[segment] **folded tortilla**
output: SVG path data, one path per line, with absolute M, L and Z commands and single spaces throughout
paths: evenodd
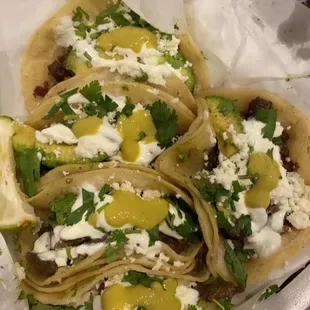
M 90 255 L 83 255 L 76 257 L 66 266 L 60 265 L 56 268 L 55 263 L 52 258 L 53 268 L 49 265 L 51 261 L 43 255 L 48 255 L 52 249 L 42 250 L 42 242 L 38 245 L 38 239 L 42 240 L 42 233 L 33 235 L 30 230 L 22 231 L 19 239 L 21 246 L 21 260 L 26 272 L 26 278 L 21 287 L 29 294 L 34 294 L 35 298 L 44 303 L 59 304 L 71 304 L 75 298 L 70 299 L 77 286 L 76 298 L 83 298 L 94 286 L 105 278 L 118 273 L 130 270 L 142 271 L 146 273 L 190 281 L 204 282 L 209 278 L 209 272 L 206 265 L 206 248 L 202 241 L 197 216 L 195 212 L 196 205 L 186 193 L 167 181 L 165 177 L 148 168 L 122 164 L 84 172 L 77 172 L 67 176 L 49 181 L 36 196 L 32 197 L 29 201 L 43 222 L 43 228 L 48 224 L 55 210 L 52 206 L 55 201 L 69 193 L 77 193 L 82 188 L 92 187 L 98 189 L 111 185 L 112 197 L 117 193 L 130 193 L 135 196 L 144 197 L 146 203 L 155 199 L 170 199 L 186 205 L 186 210 L 182 207 L 171 219 L 174 224 L 176 219 L 180 219 L 178 231 L 183 234 L 181 230 L 182 225 L 190 225 L 185 229 L 193 232 L 186 235 L 179 236 L 172 232 L 174 226 L 168 231 L 160 225 L 166 225 L 167 219 L 159 223 L 161 249 L 155 257 L 148 256 L 142 252 L 127 251 L 124 244 L 120 247 L 108 241 L 115 230 L 124 232 L 129 239 L 131 234 L 145 233 L 150 234 L 152 232 L 132 226 L 115 227 L 110 231 L 103 232 L 102 241 L 92 241 L 104 245 Z M 70 244 L 61 244 L 64 240 L 56 242 L 55 249 L 61 249 L 66 245 L 66 255 L 70 256 L 67 251 L 74 253 L 74 247 L 90 244 L 91 240 L 87 239 L 80 244 L 82 236 L 77 246 Z M 62 223 L 63 227 L 56 223 L 51 238 L 56 238 L 55 232 L 59 229 L 75 229 L 80 222 L 71 225 Z M 108 247 L 114 247 L 117 252 L 117 257 L 113 259 L 106 253 L 112 250 Z M 132 190 L 139 191 L 143 191 L 139 194 L 133 194 Z
M 82 8 L 88 16 L 89 20 L 94 21 L 96 17 L 99 13 L 104 16 L 102 12 L 112 7 L 114 3 L 107 0 L 103 1 L 91 0 L 93 1 L 70 0 L 62 7 L 34 33 L 23 55 L 22 68 L 22 87 L 25 100 L 26 109 L 30 112 L 36 108 L 38 104 L 42 101 L 42 97 L 35 95 L 34 91 L 37 86 L 46 89 L 51 89 L 47 96 L 48 97 L 55 95 L 62 87 L 66 87 L 67 80 L 52 88 L 50 88 L 56 84 L 56 80 L 49 74 L 48 66 L 60 58 L 66 53 L 66 49 L 57 45 L 54 34 L 56 26 L 60 24 L 63 17 L 69 16 L 72 17 L 74 11 L 78 8 Z M 198 95 L 200 91 L 208 86 L 208 77 L 204 57 L 189 35 L 189 34 L 175 36 L 180 40 L 179 47 L 180 52 L 190 64 L 184 69 L 193 70 L 195 82 L 195 90 L 194 94 Z M 152 86 L 166 91 L 174 97 L 179 98 L 195 113 L 196 109 L 191 91 L 187 87 L 174 73 L 167 77 L 166 85 L 152 83 Z M 94 67 L 87 70 L 77 74 L 87 79 L 88 72 L 111 81 L 123 79 L 131 81 L 134 80 L 128 76 L 114 72 L 110 72 L 109 68 Z M 179 64 L 175 63 L 177 69 Z
M 232 277 L 227 267 L 227 253 L 227 245 L 222 236 L 223 230 L 218 228 L 216 208 L 203 198 L 199 191 L 205 183 L 206 167 L 208 157 L 216 144 L 219 136 L 216 135 L 216 124 L 212 124 L 210 117 L 210 109 L 205 99 L 198 99 L 197 103 L 200 107 L 197 118 L 192 124 L 188 132 L 174 145 L 159 156 L 156 162 L 156 169 L 172 178 L 182 186 L 189 190 L 193 196 L 196 196 L 202 206 L 201 215 L 196 207 L 200 220 L 200 224 L 209 249 L 208 257 L 209 268 L 214 276 L 218 275 L 227 281 L 232 281 Z M 297 171 L 306 184 L 310 184 L 309 163 L 310 131 L 309 118 L 289 103 L 275 95 L 260 90 L 246 89 L 214 89 L 208 90 L 203 94 L 208 98 L 230 100 L 230 105 L 226 111 L 226 115 L 230 115 L 231 102 L 233 102 L 242 115 L 247 115 L 251 100 L 257 99 L 271 102 L 273 107 L 277 112 L 277 119 L 289 136 L 284 143 L 289 151 L 289 161 L 296 163 Z M 284 267 L 287 262 L 295 257 L 309 241 L 309 228 L 303 227 L 298 228 L 291 227 L 286 231 L 280 231 L 281 237 L 281 247 L 270 257 L 252 258 L 246 263 L 245 268 L 248 275 L 248 284 L 258 283 L 266 279 L 273 271 Z M 206 230 L 206 225 L 213 225 L 213 239 L 208 238 L 209 234 Z M 304 198 L 308 200 L 307 191 L 305 191 Z M 224 112 L 227 107 L 223 104 L 222 108 Z M 293 210 L 287 211 L 286 216 L 290 214 Z M 186 153 L 186 160 L 183 159 Z

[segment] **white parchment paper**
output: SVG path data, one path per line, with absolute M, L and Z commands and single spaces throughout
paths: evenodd
M 142 0 L 125 0 L 129 6 L 160 30 L 172 33 L 176 22 L 180 33 L 187 29 L 185 18 L 190 32 L 196 42 L 205 54 L 209 68 L 212 86 L 236 87 L 241 86 L 263 88 L 279 94 L 310 115 L 310 80 L 302 77 L 310 73 L 310 10 L 306 9 L 299 1 L 291 0 L 183 0 Z M 20 84 L 20 64 L 22 52 L 33 31 L 66 0 L 11 0 L 0 2 L 0 113 L 24 119 L 25 115 Z M 305 309 L 309 302 L 306 296 L 310 296 L 310 291 L 304 291 L 310 275 L 310 271 L 307 270 L 282 292 L 264 303 L 256 304 L 254 309 L 279 309 L 280 303 L 282 310 Z M 0 247 L 3 253 L 0 257 L 0 268 L 3 263 L 6 268 L 0 270 L 0 310 L 15 309 L 24 309 L 24 304 L 16 303 L 18 292 L 14 278 L 10 255 L 0 234 Z M 266 285 L 283 282 L 286 277 L 306 263 L 310 258 L 310 246 L 292 262 L 288 262 L 284 269 L 274 271 Z M 250 309 L 263 291 L 263 287 L 251 287 L 235 301 L 239 304 L 243 304 L 239 309 Z M 290 297 L 283 304 L 283 294 Z M 286 81 L 286 77 L 292 77 L 290 81 Z

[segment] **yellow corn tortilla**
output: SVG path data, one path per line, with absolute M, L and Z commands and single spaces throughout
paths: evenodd
M 143 190 L 157 190 L 167 195 L 179 195 L 189 206 L 195 210 L 194 204 L 190 197 L 183 191 L 168 182 L 155 171 L 147 168 L 140 169 L 133 169 L 131 165 L 122 164 L 113 167 L 74 174 L 49 182 L 48 186 L 44 186 L 40 192 L 29 200 L 42 220 L 48 217 L 50 205 L 56 198 L 63 194 L 74 190 L 86 182 L 90 183 L 96 187 L 100 188 L 105 184 L 119 183 L 120 184 L 130 180 L 133 187 Z M 132 260 L 126 259 L 125 254 L 121 254 L 121 259 L 113 263 L 108 263 L 104 258 L 104 249 L 98 251 L 94 254 L 82 260 L 77 262 L 71 267 L 60 267 L 54 275 L 47 277 L 37 272 L 25 258 L 27 252 L 32 251 L 34 243 L 38 236 L 31 233 L 30 230 L 26 230 L 21 233 L 19 241 L 21 245 L 21 261 L 26 271 L 26 276 L 31 286 L 37 289 L 41 286 L 44 293 L 54 287 L 56 283 L 62 282 L 64 286 L 59 286 L 64 289 L 75 285 L 78 279 L 86 279 L 98 273 L 89 273 L 88 269 L 96 267 L 103 272 L 109 270 L 115 266 L 132 264 Z M 170 258 L 170 265 L 164 263 L 161 269 L 165 270 L 168 266 L 171 274 L 189 276 L 198 280 L 205 277 L 208 273 L 206 267 L 199 271 L 199 275 L 194 270 L 196 257 L 203 246 L 203 242 L 198 242 L 191 245 L 181 253 L 177 253 L 168 245 L 163 242 L 162 251 L 166 256 Z M 151 270 L 157 262 L 148 259 L 142 255 L 135 254 L 129 257 L 135 259 L 135 263 L 140 265 Z M 184 262 L 184 265 L 177 267 L 172 264 L 176 261 Z M 57 291 L 57 288 L 52 290 Z
M 197 193 L 197 198 L 200 202 L 205 213 L 199 215 L 201 228 L 204 234 L 204 238 L 209 248 L 208 258 L 209 268 L 211 272 L 214 276 L 218 275 L 228 281 L 231 279 L 224 260 L 224 251 L 219 234 L 213 208 L 202 198 L 194 185 L 199 185 L 199 180 L 194 178 L 195 174 L 203 169 L 203 155 L 204 151 L 208 151 L 213 146 L 212 139 L 208 138 L 212 132 L 208 115 L 208 108 L 204 99 L 197 99 L 199 107 L 198 116 L 191 126 L 188 133 L 181 138 L 178 142 L 159 156 L 156 161 L 156 169 L 162 173 L 167 174 L 176 181 L 183 184 L 194 197 Z M 273 103 L 273 107 L 278 110 L 278 119 L 283 127 L 291 126 L 289 133 L 289 140 L 286 142 L 290 152 L 290 158 L 299 165 L 298 172 L 308 185 L 310 184 L 310 172 L 309 168 L 310 160 L 310 155 L 308 151 L 310 148 L 310 121 L 308 117 L 291 104 L 275 95 L 262 90 L 248 89 L 212 89 L 204 91 L 204 96 L 220 96 L 235 101 L 236 105 L 241 112 L 246 112 L 248 108 L 248 104 L 257 97 L 269 100 Z M 298 231 L 294 229 L 282 235 L 282 246 L 278 252 L 270 258 L 264 259 L 254 259 L 249 261 L 246 265 L 246 269 L 248 273 L 248 283 L 253 284 L 258 283 L 264 280 L 276 269 L 285 267 L 285 263 L 296 256 L 310 239 L 309 229 Z M 190 151 L 191 156 L 184 163 L 180 163 L 178 155 L 180 151 Z M 205 225 L 212 225 L 213 229 L 213 233 L 217 236 L 210 240 L 207 236 Z
M 21 75 L 23 94 L 27 111 L 30 112 L 34 110 L 42 100 L 42 97 L 35 97 L 33 93 L 36 86 L 42 86 L 45 81 L 50 87 L 54 85 L 55 81 L 48 71 L 47 66 L 64 54 L 65 49 L 56 45 L 54 34 L 54 29 L 59 23 L 61 17 L 66 16 L 71 16 L 76 7 L 81 6 L 89 15 L 93 20 L 100 12 L 109 8 L 115 3 L 109 0 L 69 0 L 51 17 L 42 25 L 36 30 L 28 44 L 23 55 Z M 180 48 L 186 59 L 192 63 L 194 72 L 196 77 L 196 86 L 195 95 L 199 95 L 200 91 L 208 86 L 208 76 L 204 57 L 194 43 L 189 34 L 177 36 L 181 41 Z M 193 97 L 185 84 L 175 76 L 172 75 L 168 80 L 165 87 L 152 85 L 160 89 L 164 89 L 173 96 L 181 99 L 193 112 L 197 109 L 193 105 Z M 118 74 L 111 74 L 103 70 L 103 78 L 115 80 L 124 79 Z M 89 71 L 90 74 L 97 72 L 96 68 Z

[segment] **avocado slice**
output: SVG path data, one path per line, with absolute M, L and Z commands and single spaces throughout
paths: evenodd
M 66 60 L 64 64 L 67 69 L 71 70 L 76 74 L 80 74 L 86 72 L 92 67 L 90 62 L 85 62 L 78 57 L 75 51 L 71 51 L 68 55 Z
M 235 105 L 234 102 L 218 96 L 212 96 L 205 99 L 209 109 L 210 116 L 211 122 L 217 138 L 220 151 L 227 157 L 234 155 L 238 151 L 236 147 L 232 141 L 232 136 L 227 131 L 230 125 L 232 125 L 237 133 L 243 132 L 242 119 L 239 111 Z M 224 133 L 228 134 L 227 135 L 227 139 L 222 138 Z
M 162 56 L 158 64 L 163 64 L 167 62 L 168 63 L 175 69 L 181 69 L 181 74 L 188 78 L 185 82 L 186 85 L 192 93 L 194 91 L 196 80 L 194 72 L 194 70 L 190 67 L 189 66 L 185 67 L 186 62 L 187 60 L 186 59 L 181 52 L 179 52 L 174 56 L 169 55 L 171 54 L 166 54 Z
M 42 153 L 42 164 L 51 168 L 66 164 L 84 164 L 104 161 L 109 157 L 105 154 L 100 154 L 93 158 L 82 158 L 75 155 L 75 145 L 53 144 L 44 144 L 37 141 L 35 137 L 35 129 L 29 126 L 16 122 L 14 125 L 14 130 L 15 132 L 12 139 L 13 149 L 17 152 L 22 152 L 28 149 L 36 149 Z

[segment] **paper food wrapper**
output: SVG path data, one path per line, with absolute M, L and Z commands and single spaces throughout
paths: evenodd
M 180 34 L 188 30 L 206 57 L 209 69 L 212 87 L 245 87 L 262 88 L 278 94 L 310 115 L 310 90 L 308 77 L 310 73 L 310 10 L 306 9 L 298 0 L 187 0 L 126 0 L 127 4 L 142 17 L 162 31 L 170 33 L 174 32 L 174 25 L 178 24 Z M 0 2 L 0 113 L 23 119 L 26 117 L 21 93 L 20 74 L 21 55 L 33 31 L 58 9 L 65 0 L 12 0 Z M 279 304 L 281 309 L 305 309 L 310 302 L 310 292 L 305 290 L 305 281 L 309 281 L 310 271 L 306 269 L 299 277 L 278 294 L 262 303 L 255 303 L 266 286 L 276 283 L 280 284 L 292 273 L 304 265 L 310 258 L 310 245 L 294 261 L 288 262 L 282 269 L 276 270 L 265 283 L 258 287 L 249 287 L 245 293 L 237 296 L 234 300 L 240 309 L 279 309 Z M 0 258 L 0 310 L 15 309 L 25 309 L 25 302 L 16 302 L 19 292 L 15 266 L 5 242 L 9 237 L 3 238 L 0 234 L 0 247 L 2 251 Z

